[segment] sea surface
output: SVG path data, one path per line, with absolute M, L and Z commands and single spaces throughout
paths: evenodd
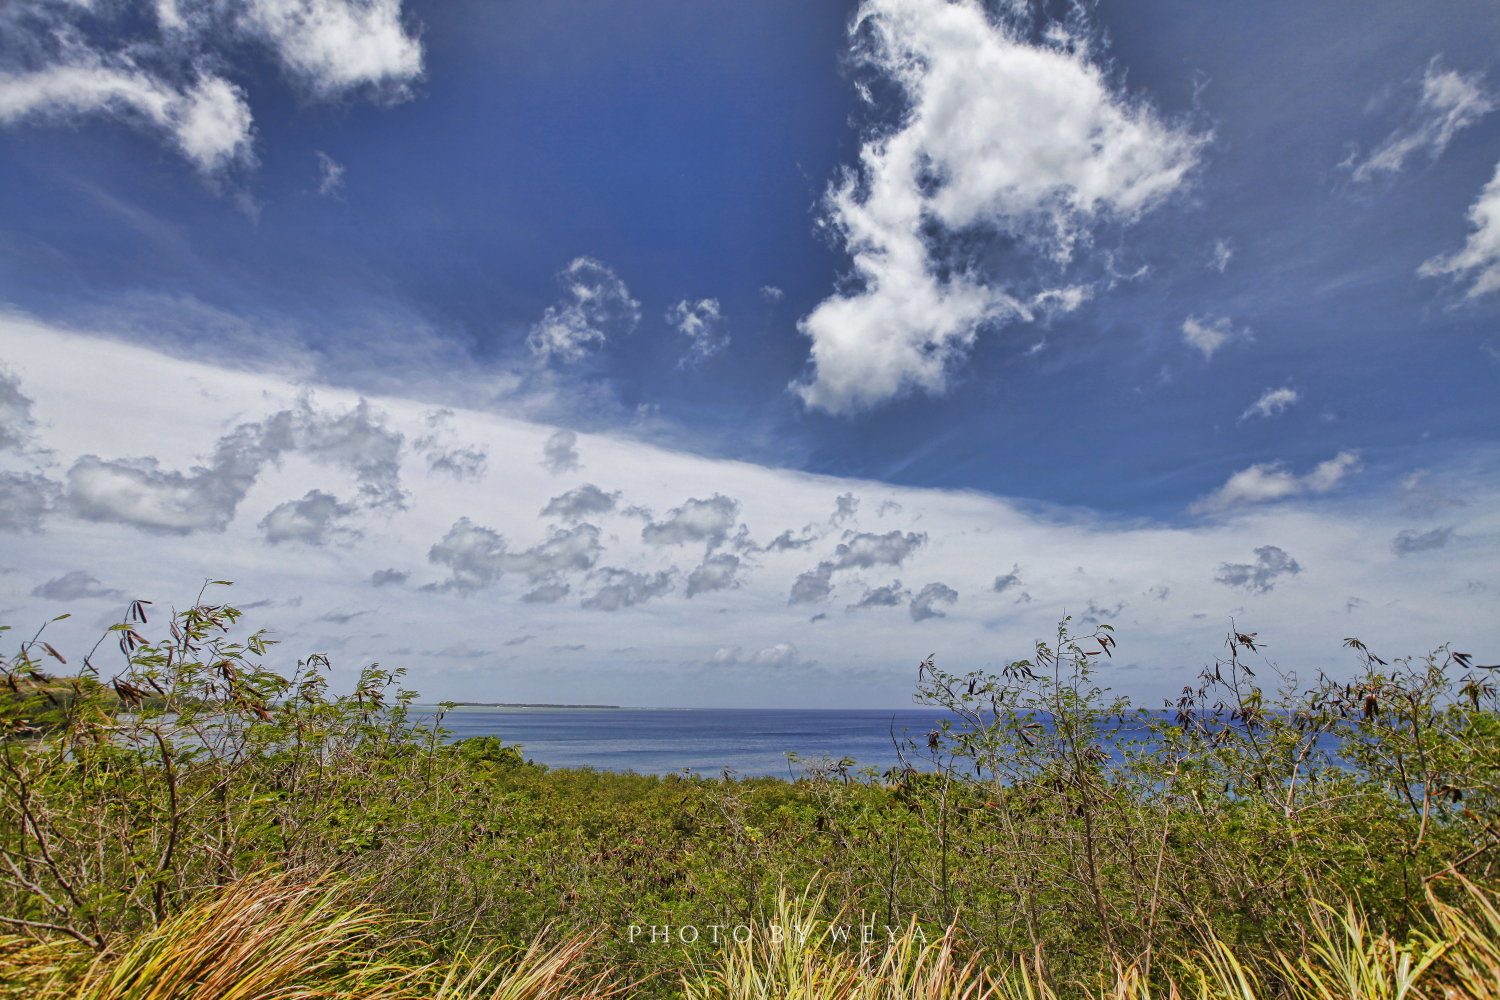
M 494 735 L 507 743 L 522 743 L 525 758 L 551 767 L 580 768 L 647 774 L 682 773 L 683 769 L 717 778 L 727 768 L 739 777 L 772 776 L 793 778 L 801 776 L 801 765 L 788 760 L 788 752 L 805 759 L 854 757 L 853 771 L 870 765 L 882 771 L 899 763 L 892 737 L 916 739 L 920 744 L 945 714 L 936 709 L 847 710 L 524 708 L 462 707 L 449 710 L 440 721 L 452 739 Z M 438 711 L 429 707 L 416 709 L 424 715 Z

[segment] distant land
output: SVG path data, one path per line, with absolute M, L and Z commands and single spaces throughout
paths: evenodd
M 540 703 L 491 703 L 457 702 L 452 704 L 458 707 L 534 708 L 571 709 L 620 709 L 619 705 L 564 704 Z

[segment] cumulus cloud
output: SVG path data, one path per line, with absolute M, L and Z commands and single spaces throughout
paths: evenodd
M 593 484 L 585 484 L 552 499 L 540 512 L 540 517 L 555 517 L 570 523 L 576 523 L 590 516 L 611 512 L 616 508 L 621 492 L 606 493 Z
M 34 401 L 22 392 L 19 378 L 0 369 L 0 451 L 7 450 L 21 451 L 31 439 L 35 424 L 31 411 Z
M 34 588 L 31 596 L 60 601 L 70 601 L 82 599 L 121 599 L 126 595 L 120 590 L 103 588 L 95 577 L 82 570 L 77 570 L 51 580 Z
M 848 606 L 847 610 L 854 610 L 873 607 L 889 607 L 898 606 L 904 602 L 910 595 L 899 579 L 886 586 L 875 588 L 867 588 L 859 601 Z
M 1277 416 L 1300 400 L 1300 393 L 1296 389 L 1288 387 L 1266 389 L 1260 397 L 1246 409 L 1239 419 L 1240 423 L 1255 418 L 1268 418 Z
M 666 321 L 691 342 L 688 351 L 679 361 L 677 367 L 682 368 L 700 363 L 727 347 L 730 337 L 721 329 L 723 320 L 718 299 L 702 299 L 695 303 L 684 299 L 669 309 L 665 317 Z
M 348 529 L 340 528 L 336 523 L 353 515 L 356 509 L 351 505 L 341 503 L 332 495 L 315 489 L 309 491 L 302 499 L 283 503 L 272 509 L 259 523 L 267 541 L 272 544 L 288 541 L 298 541 L 311 545 L 324 545 L 334 532 L 357 535 Z
M 1400 531 L 1391 543 L 1392 551 L 1398 556 L 1405 556 L 1414 553 L 1444 548 L 1452 538 L 1454 530 L 1451 526 L 1422 532 L 1409 529 Z
M 816 568 L 798 576 L 791 589 L 789 604 L 810 603 L 824 600 L 832 593 L 832 579 L 835 572 L 847 569 L 868 569 L 882 565 L 898 566 L 928 539 L 926 534 L 894 530 L 884 535 L 869 533 L 847 533 L 847 540 L 836 547 L 833 559 L 822 561 Z
M 1251 331 L 1247 328 L 1236 331 L 1231 320 L 1227 317 L 1220 317 L 1211 314 L 1200 317 L 1191 314 L 1184 320 L 1182 331 L 1184 341 L 1191 346 L 1203 352 L 1205 359 L 1211 359 L 1214 353 L 1234 339 L 1251 339 Z
M 45 517 L 54 507 L 62 491 L 61 485 L 45 476 L 33 473 L 0 472 L 0 530 L 11 532 L 29 531 L 40 532 Z
M 579 455 L 576 449 L 577 436 L 575 432 L 565 429 L 559 429 L 550 435 L 544 444 L 542 465 L 555 475 L 570 471 L 579 469 Z
M 579 257 L 557 276 L 565 294 L 559 302 L 545 310 L 543 317 L 531 330 L 526 342 L 534 355 L 543 361 L 554 358 L 564 362 L 579 362 L 591 351 L 603 345 L 610 336 L 623 335 L 633 331 L 640 319 L 640 303 L 630 297 L 627 286 L 607 265 L 588 257 Z
M 766 301 L 772 303 L 778 302 L 782 299 L 784 294 L 783 290 L 778 287 L 770 285 L 765 285 L 760 288 L 760 295 Z
M 1054 24 L 1040 43 L 1027 40 L 1023 15 L 1004 8 L 993 21 L 978 0 L 863 0 L 850 29 L 855 61 L 901 93 L 907 106 L 899 127 L 872 134 L 862 146 L 859 165 L 832 183 L 824 199 L 824 223 L 854 259 L 850 289 L 831 296 L 798 324 L 812 342 L 813 378 L 792 387 L 808 405 L 840 414 L 879 404 L 909 389 L 944 392 L 951 367 L 964 359 L 982 326 L 1032 318 L 1038 306 L 1076 305 L 1084 294 L 1033 297 L 1005 289 L 972 263 L 971 240 L 977 233 L 1020 243 L 1048 272 L 1073 257 L 1099 223 L 1131 224 L 1183 186 L 1204 141 L 1112 85 L 1080 36 Z
M 1317 466 L 1305 476 L 1296 477 L 1281 462 L 1256 464 L 1233 474 L 1224 485 L 1188 507 L 1188 513 L 1208 513 L 1221 511 L 1237 505 L 1266 502 L 1307 493 L 1321 494 L 1331 491 L 1349 474 L 1359 471 L 1361 465 L 1357 451 L 1345 451 Z
M 109 117 L 162 135 L 205 176 L 217 176 L 233 166 L 254 166 L 252 117 L 246 93 L 214 69 L 229 66 L 244 55 L 247 41 L 260 43 L 315 98 L 330 98 L 367 86 L 380 97 L 398 98 L 421 72 L 421 43 L 401 23 L 400 0 L 249 0 L 233 6 L 214 0 L 164 0 L 156 5 L 155 25 L 125 5 L 32 4 L 14 9 L 6 24 L 12 43 L 0 60 L 0 122 L 70 123 L 87 116 Z
M 1241 564 L 1221 563 L 1215 576 L 1215 581 L 1233 587 L 1240 587 L 1252 592 L 1267 593 L 1274 588 L 1276 578 L 1285 575 L 1294 575 L 1300 572 L 1301 568 L 1294 558 L 1279 547 L 1268 545 L 1254 549 L 1256 560 L 1253 564 Z
M 596 591 L 581 601 L 581 607 L 597 610 L 613 611 L 643 603 L 653 598 L 664 595 L 673 589 L 672 573 L 668 571 L 653 573 L 637 573 L 617 568 L 604 567 L 597 571 L 596 578 L 603 581 Z
M 571 592 L 571 585 L 557 582 L 542 585 L 524 594 L 521 599 L 525 603 L 553 604 L 563 599 Z
M 370 579 L 370 584 L 375 587 L 380 587 L 390 585 L 404 585 L 411 574 L 405 571 L 399 571 L 393 568 L 374 571 Z
M 704 561 L 690 573 L 687 581 L 686 596 L 690 598 L 699 593 L 727 589 L 738 586 L 736 574 L 741 565 L 740 557 L 727 553 L 721 553 L 705 557 Z
M 740 507 L 739 501 L 716 493 L 709 500 L 689 499 L 680 507 L 669 511 L 667 517 L 661 522 L 652 521 L 642 528 L 642 539 L 654 546 L 674 545 L 704 541 L 709 552 L 723 544 L 736 521 Z
M 431 450 L 428 454 L 428 464 L 431 471 L 445 473 L 460 481 L 481 479 L 486 471 L 488 454 L 487 449 L 473 446 L 465 446 L 442 450 Z
M 208 464 L 185 471 L 162 470 L 154 457 L 106 460 L 90 454 L 79 458 L 67 472 L 66 504 L 75 515 L 86 519 L 127 524 L 147 531 L 185 534 L 197 531 L 222 531 L 233 518 L 237 507 L 266 464 L 292 452 L 303 455 L 318 463 L 342 466 L 355 476 L 360 497 L 368 506 L 404 508 L 405 493 L 400 487 L 399 472 L 403 435 L 386 428 L 364 400 L 345 414 L 322 413 L 304 399 L 298 408 L 281 411 L 262 422 L 243 424 L 219 439 Z
M 837 526 L 854 517 L 857 513 L 860 501 L 859 497 L 850 492 L 836 497 L 835 502 L 835 510 L 830 519 L 830 523 Z
M 265 39 L 290 75 L 318 97 L 329 98 L 366 86 L 376 88 L 389 98 L 405 97 L 410 83 L 422 74 L 422 46 L 402 23 L 401 0 L 249 0 L 242 9 L 239 23 L 245 32 Z
M 940 603 L 953 604 L 958 598 L 957 591 L 939 582 L 934 582 L 926 585 L 911 601 L 909 611 L 913 621 L 919 622 L 927 619 L 945 617 L 945 613 L 935 608 L 933 604 Z
M 449 579 L 440 584 L 428 585 L 430 590 L 472 592 L 491 585 L 505 572 L 521 573 L 532 582 L 557 583 L 556 577 L 561 574 L 592 569 L 603 549 L 599 542 L 599 528 L 583 523 L 571 529 L 556 531 L 544 542 L 520 552 L 510 552 L 505 538 L 493 529 L 475 524 L 466 516 L 455 523 L 444 537 L 429 550 L 429 562 L 449 566 L 451 573 Z
M 1426 152 L 1430 160 L 1437 160 L 1458 132 L 1475 124 L 1497 106 L 1495 97 L 1481 86 L 1483 72 L 1464 75 L 1455 70 L 1443 70 L 1439 57 L 1434 57 L 1427 66 L 1421 84 L 1421 95 L 1411 122 L 1393 132 L 1366 158 L 1361 160 L 1353 156 L 1343 164 L 1355 182 L 1367 182 L 1381 175 L 1394 175 L 1401 171 L 1410 157 Z
M 1472 299 L 1500 290 L 1500 163 L 1496 172 L 1466 213 L 1473 229 L 1462 248 L 1452 254 L 1435 257 L 1423 263 L 1416 272 L 1423 277 L 1450 277 L 1454 280 L 1470 282 L 1465 296 Z

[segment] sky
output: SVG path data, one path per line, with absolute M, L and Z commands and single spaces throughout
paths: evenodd
M 1356 635 L 1385 657 L 1452 648 L 1500 661 L 1500 13 L 1490 4 L 979 3 L 975 0 L 863 0 L 850 2 L 266 0 L 15 0 L 0 9 L 0 618 L 13 645 L 43 622 L 58 649 L 85 652 L 132 599 L 153 600 L 152 630 L 211 578 L 235 581 L 212 592 L 282 639 L 272 665 L 324 652 L 346 686 L 368 662 L 402 668 L 423 699 L 696 706 L 889 708 L 907 704 L 921 658 L 963 673 L 1021 659 L 1066 616 L 1082 631 L 1110 624 L 1119 643 L 1103 682 L 1150 708 L 1175 695 L 1221 652 L 1228 627 L 1258 632 L 1289 685 L 1353 668 L 1342 641 Z

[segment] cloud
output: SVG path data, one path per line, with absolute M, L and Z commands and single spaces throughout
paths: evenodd
M 405 492 L 400 488 L 399 473 L 403 436 L 386 428 L 364 399 L 343 415 L 318 412 L 306 398 L 294 409 L 282 410 L 262 422 L 242 424 L 218 440 L 209 464 L 184 471 L 163 471 L 154 457 L 107 460 L 89 454 L 78 459 L 67 473 L 66 505 L 75 515 L 86 519 L 131 525 L 146 531 L 183 534 L 199 531 L 223 531 L 265 464 L 293 452 L 321 464 L 343 466 L 355 476 L 360 497 L 368 506 L 404 509 Z
M 570 471 L 579 469 L 579 455 L 576 449 L 577 434 L 570 430 L 560 429 L 551 434 L 544 444 L 542 465 L 555 475 Z
M 814 532 L 811 525 L 803 528 L 800 538 L 793 538 L 791 529 L 788 529 L 765 546 L 764 551 L 771 552 L 794 551 L 810 547 L 818 542 L 821 537 Z
M 611 512 L 616 508 L 621 492 L 607 493 L 592 484 L 585 484 L 551 499 L 540 513 L 540 517 L 555 517 L 570 523 L 576 523 L 586 517 Z
M 1160 118 L 1145 102 L 1113 88 L 1082 34 L 1051 24 L 1042 43 L 1028 42 L 1022 13 L 1002 10 L 993 21 L 977 0 L 864 0 L 849 28 L 855 62 L 901 94 L 906 106 L 899 127 L 872 133 L 861 147 L 859 168 L 846 170 L 825 195 L 823 224 L 853 257 L 850 290 L 837 292 L 800 321 L 798 329 L 812 341 L 813 376 L 792 386 L 807 405 L 842 414 L 879 404 L 912 389 L 941 394 L 951 368 L 966 357 L 981 327 L 1034 317 L 1034 305 L 1077 305 L 1083 295 L 1035 298 L 1000 287 L 974 261 L 974 237 L 1016 242 L 1044 271 L 1053 271 L 1089 244 L 1093 229 L 1102 223 L 1130 224 L 1183 187 L 1205 140 Z
M 315 151 L 319 166 L 319 181 L 316 193 L 322 196 L 342 200 L 344 184 L 344 175 L 347 169 L 335 161 L 332 157 L 321 151 Z
M 555 576 L 574 571 L 587 571 L 593 567 L 603 550 L 599 542 L 599 529 L 589 524 L 581 524 L 569 530 L 554 531 L 546 541 L 520 552 L 510 552 L 505 538 L 493 529 L 475 524 L 466 516 L 455 522 L 446 535 L 430 549 L 428 558 L 433 564 L 449 566 L 451 573 L 449 579 L 424 590 L 472 592 L 494 584 L 505 571 L 522 574 L 532 582 L 557 583 Z
M 1300 394 L 1296 389 L 1288 387 L 1266 389 L 1260 397 L 1246 409 L 1240 417 L 1239 423 L 1254 418 L 1268 418 L 1277 416 L 1300 400 Z
M 784 294 L 783 290 L 778 287 L 770 285 L 765 285 L 760 288 L 759 293 L 764 300 L 770 303 L 774 303 L 779 301 L 783 298 Z
M 1500 290 L 1500 164 L 1496 164 L 1496 172 L 1466 213 L 1473 228 L 1463 248 L 1449 255 L 1435 257 L 1423 263 L 1416 272 L 1419 276 L 1432 278 L 1450 276 L 1456 281 L 1471 281 L 1465 297 L 1473 299 Z
M 34 401 L 22 392 L 20 379 L 0 369 L 0 451 L 6 450 L 21 451 L 32 438 L 35 422 L 31 412 Z
M 493 584 L 503 572 L 506 543 L 503 537 L 491 528 L 475 524 L 466 516 L 454 523 L 442 540 L 432 546 L 427 557 L 432 564 L 448 566 L 452 574 L 444 583 L 423 588 L 445 591 L 473 592 Z
M 853 610 L 872 607 L 889 607 L 898 606 L 910 597 L 910 593 L 904 587 L 899 579 L 886 586 L 877 588 L 867 588 L 859 601 L 848 606 L 847 610 Z
M 1295 477 L 1281 462 L 1256 464 L 1233 474 L 1223 486 L 1187 507 L 1188 513 L 1205 513 L 1222 511 L 1236 505 L 1266 502 L 1306 493 L 1322 494 L 1331 491 L 1344 477 L 1361 469 L 1358 451 L 1345 451 L 1315 467 L 1313 471 L 1302 477 Z
M 595 575 L 604 582 L 594 593 L 581 601 L 581 606 L 590 609 L 612 611 L 642 603 L 663 595 L 673 589 L 672 572 L 661 571 L 654 574 L 633 572 L 622 569 L 606 567 L 599 570 Z
M 721 553 L 716 555 L 706 556 L 702 564 L 694 569 L 688 577 L 686 596 L 690 598 L 699 593 L 727 589 L 738 586 L 736 574 L 741 565 L 740 557 L 727 553 Z
M 429 471 L 446 473 L 459 481 L 471 480 L 476 481 L 482 478 L 486 470 L 488 453 L 487 449 L 471 446 L 465 446 L 445 450 L 433 450 L 428 453 Z
M 565 362 L 579 362 L 591 351 L 603 345 L 610 335 L 623 335 L 633 331 L 640 319 L 640 303 L 630 297 L 627 287 L 608 266 L 592 258 L 579 257 L 557 276 L 565 294 L 558 303 L 547 308 L 541 321 L 534 325 L 527 339 L 528 348 L 541 360 L 556 359 Z
M 1221 239 L 1216 241 L 1208 263 L 1208 267 L 1220 273 L 1224 273 L 1234 252 L 1230 241 Z
M 1214 353 L 1233 339 L 1252 339 L 1251 332 L 1248 327 L 1236 332 L 1229 317 L 1218 317 L 1208 314 L 1201 318 L 1195 315 L 1190 315 L 1185 319 L 1182 327 L 1183 339 L 1189 345 L 1202 351 L 1206 360 L 1211 359 Z
M 850 492 L 836 497 L 834 513 L 830 516 L 830 524 L 840 525 L 847 520 L 851 519 L 856 515 L 860 501 L 859 497 Z
M 389 585 L 404 585 L 410 576 L 409 572 L 389 568 L 373 572 L 369 581 L 371 586 L 378 587 Z
M 1215 576 L 1215 581 L 1233 587 L 1241 587 L 1247 590 L 1266 594 L 1274 588 L 1276 577 L 1284 575 L 1295 575 L 1302 569 L 1295 560 L 1279 547 L 1267 545 L 1255 549 L 1256 562 L 1252 564 L 1241 564 L 1221 563 Z
M 946 617 L 945 613 L 932 606 L 938 602 L 953 604 L 958 598 L 957 591 L 939 582 L 926 584 L 911 601 L 909 611 L 913 622 L 919 622 L 927 619 Z
M 1392 551 L 1398 556 L 1403 557 L 1413 553 L 1438 549 L 1445 547 L 1453 536 L 1454 529 L 1450 527 L 1421 532 L 1409 529 L 1400 531 L 1391 543 Z
M 996 577 L 993 586 L 993 590 L 998 593 L 1003 593 L 1011 588 L 1021 585 L 1019 564 L 1013 564 L 1012 572 Z
M 552 604 L 564 599 L 571 591 L 571 586 L 565 583 L 549 583 L 540 586 L 524 594 L 521 599 L 524 603 L 541 604 Z
M 30 473 L 0 472 L 0 531 L 17 532 L 24 531 L 41 532 L 44 518 L 52 511 L 63 489 L 60 484 L 40 474 Z
M 284 502 L 273 509 L 258 523 L 267 541 L 272 544 L 288 541 L 298 541 L 311 545 L 324 545 L 332 532 L 340 531 L 357 537 L 358 533 L 337 527 L 336 522 L 355 514 L 355 507 L 341 503 L 332 495 L 315 489 L 310 491 L 300 500 Z
M 173 84 L 137 67 L 127 54 L 105 55 L 77 44 L 69 46 L 64 62 L 29 72 L 0 72 L 0 124 L 13 124 L 20 121 L 65 122 L 95 113 L 168 133 L 177 150 L 207 176 L 233 165 L 253 165 L 251 113 L 243 91 L 220 76 L 202 73 L 191 83 Z
M 96 578 L 81 569 L 50 580 L 34 588 L 31 596 L 60 601 L 70 601 L 82 599 L 121 599 L 126 595 L 120 590 L 102 588 Z
M 400 0 L 246 0 L 234 6 L 217 0 L 159 0 L 153 22 L 126 5 L 98 5 L 90 3 L 34 4 L 16 8 L 5 24 L 12 43 L 0 61 L 0 124 L 27 122 L 67 124 L 89 116 L 107 117 L 164 136 L 203 176 L 220 177 L 230 168 L 255 166 L 252 116 L 247 93 L 224 75 L 246 56 L 246 41 L 261 42 L 286 72 L 315 98 L 330 99 L 361 87 L 388 101 L 407 96 L 409 83 L 421 74 L 421 43 L 402 25 Z M 319 193 L 333 193 L 327 166 Z
M 685 299 L 669 309 L 665 316 L 666 322 L 676 328 L 679 334 L 690 340 L 689 352 L 679 360 L 677 367 L 682 368 L 700 363 L 727 347 L 730 337 L 720 329 L 723 319 L 718 299 L 703 299 L 694 304 Z
M 742 649 L 738 646 L 725 647 L 718 650 L 708 663 L 713 666 L 742 665 L 751 665 L 777 669 L 797 665 L 801 660 L 800 654 L 795 645 L 789 642 L 780 642 L 771 646 L 763 648 L 748 656 L 742 655 Z
M 287 72 L 318 98 L 332 98 L 362 87 L 373 87 L 389 100 L 407 96 L 409 84 L 422 74 L 422 44 L 402 24 L 400 0 L 248 0 L 240 16 L 240 25 L 246 33 L 263 37 L 277 54 Z
M 1361 163 L 1353 155 L 1341 165 L 1350 170 L 1354 182 L 1367 182 L 1380 175 L 1393 175 L 1402 171 L 1408 158 L 1425 151 L 1431 160 L 1437 160 L 1458 132 L 1475 124 L 1497 106 L 1495 98 L 1481 87 L 1482 71 L 1466 76 L 1454 70 L 1442 70 L 1439 57 L 1434 56 L 1426 68 L 1421 85 L 1422 93 L 1411 123 L 1395 131 Z
M 654 546 L 675 545 L 699 541 L 706 541 L 708 552 L 722 545 L 736 521 L 740 507 L 739 501 L 716 493 L 709 500 L 689 499 L 680 507 L 669 511 L 666 519 L 659 523 L 653 521 L 642 528 L 641 538 Z
M 840 570 L 856 568 L 869 569 L 879 565 L 898 566 L 928 539 L 925 533 L 903 533 L 897 529 L 885 535 L 869 533 L 847 533 L 847 540 L 836 547 L 833 559 L 823 561 L 814 569 L 799 575 L 792 585 L 789 604 L 810 603 L 824 600 L 831 594 L 833 573 Z

